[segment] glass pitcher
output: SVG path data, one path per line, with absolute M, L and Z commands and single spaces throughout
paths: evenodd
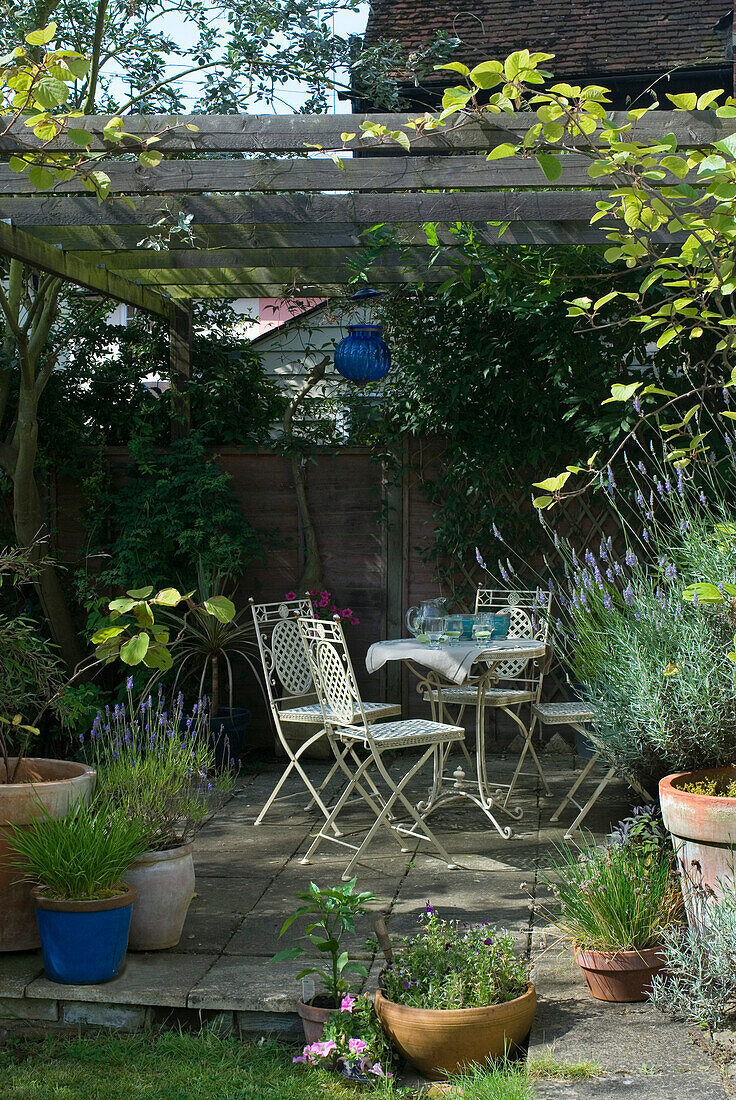
M 425 619 L 442 617 L 446 616 L 448 599 L 444 598 L 422 601 L 419 605 L 409 608 L 406 614 L 406 625 L 409 632 L 414 636 L 423 633 L 423 623 Z

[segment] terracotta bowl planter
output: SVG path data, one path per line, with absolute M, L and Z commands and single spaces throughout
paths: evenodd
M 526 992 L 517 998 L 504 1004 L 477 1008 L 450 1010 L 421 1009 L 389 1002 L 379 990 L 375 995 L 375 1008 L 382 1025 L 397 1050 L 422 1074 L 430 1080 L 440 1080 L 473 1064 L 484 1064 L 487 1060 L 523 1054 L 536 1010 L 536 994 L 534 986 L 529 982 Z
M 177 848 L 164 851 L 145 853 L 133 863 L 126 873 L 126 881 L 137 889 L 137 897 L 133 908 L 128 947 L 135 951 L 152 951 L 174 947 L 179 943 L 189 907 L 194 894 L 195 876 L 191 842 Z
M 0 952 L 20 951 L 38 948 L 40 943 L 30 883 L 21 881 L 21 873 L 10 862 L 14 857 L 7 844 L 8 826 L 23 826 L 33 821 L 44 809 L 54 818 L 62 817 L 77 802 L 90 800 L 97 774 L 93 769 L 81 763 L 38 758 L 27 758 L 22 761 L 16 783 L 8 784 L 4 783 L 4 767 L 0 764 L 0 879 Z M 11 758 L 11 770 L 16 761 Z
M 606 952 L 580 949 L 575 947 L 575 959 L 583 972 L 590 994 L 598 1000 L 617 1003 L 630 1003 L 645 1001 L 653 977 L 665 968 L 665 958 L 659 949 L 644 949 L 637 951 Z
M 299 999 L 297 1007 L 298 1013 L 302 1021 L 306 1041 L 310 1044 L 322 1040 L 324 1028 L 330 1017 L 337 1009 L 316 1005 L 306 1004 Z
M 733 881 L 736 861 L 736 799 L 688 793 L 679 788 L 684 784 L 715 778 L 736 779 L 736 765 L 698 771 L 677 773 L 664 777 L 659 784 L 660 803 L 665 826 L 671 834 L 676 853 L 689 923 L 692 928 L 703 927 L 708 900 L 722 895 L 724 883 Z

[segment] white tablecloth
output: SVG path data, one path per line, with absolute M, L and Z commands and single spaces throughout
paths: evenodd
M 462 684 L 468 679 L 472 665 L 482 657 L 495 661 L 516 656 L 536 657 L 544 653 L 544 643 L 528 638 L 501 639 L 481 645 L 471 641 L 462 641 L 452 646 L 444 645 L 437 649 L 430 648 L 428 644 L 419 642 L 414 638 L 378 641 L 371 645 L 366 656 L 366 667 L 369 673 L 377 671 L 389 660 L 404 660 L 413 661 L 433 670 L 456 684 Z

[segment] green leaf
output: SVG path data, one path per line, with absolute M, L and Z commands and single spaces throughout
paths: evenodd
M 503 68 L 500 62 L 496 61 L 487 61 L 479 64 L 470 71 L 470 78 L 479 89 L 489 89 L 494 87 L 503 81 Z
M 446 63 L 434 66 L 435 70 L 450 70 L 455 71 L 464 76 L 470 76 L 470 68 L 461 62 L 457 61 L 452 61 Z
M 149 668 L 155 669 L 161 671 L 168 671 L 173 665 L 173 658 L 169 650 L 165 646 L 156 644 L 148 647 L 149 648 L 143 659 L 143 663 Z
M 140 664 L 148 651 L 150 643 L 149 634 L 142 632 L 134 636 L 121 646 L 120 651 L 120 657 L 123 662 L 129 665 L 134 666 Z
M 673 95 L 668 93 L 667 96 L 676 108 L 683 110 L 696 110 L 698 97 L 694 92 Z
M 555 503 L 555 498 L 548 495 L 544 495 L 533 498 L 532 503 L 534 508 L 541 509 L 546 508 Z
M 127 595 L 134 600 L 143 600 L 148 598 L 153 591 L 153 586 L 147 586 L 143 588 L 132 590 L 127 590 Z
M 636 383 L 626 384 L 614 383 L 611 387 L 611 396 L 603 401 L 602 405 L 615 402 L 626 402 L 632 398 L 642 386 L 642 382 L 634 382 Z
M 70 128 L 65 131 L 67 137 L 75 144 L 86 148 L 90 146 L 93 139 L 93 135 L 84 129 L 74 128 Z
M 158 166 L 163 158 L 163 154 L 155 150 L 147 150 L 147 149 L 140 152 L 138 157 L 140 164 L 146 167 L 154 167 Z
M 15 156 L 12 155 L 8 163 L 10 170 L 16 173 L 21 173 L 25 171 L 29 168 L 29 162 L 21 157 Z
M 731 134 L 724 138 L 713 142 L 714 147 L 728 156 L 732 158 L 736 157 L 736 134 Z
M 92 635 L 91 639 L 92 645 L 98 645 L 117 637 L 125 631 L 123 627 L 107 626 L 97 631 Z
M 518 149 L 518 146 L 508 143 L 501 143 L 493 148 L 487 155 L 486 159 L 489 161 L 511 157 L 515 155 Z
M 296 946 L 284 949 L 273 955 L 269 960 L 269 962 L 274 963 L 297 958 L 303 954 L 303 948 Z
M 25 40 L 29 45 L 36 46 L 46 45 L 53 40 L 56 34 L 57 26 L 56 22 L 50 21 L 45 28 L 34 30 L 25 35 Z
M 52 172 L 45 168 L 36 165 L 29 169 L 29 179 L 32 185 L 38 190 L 46 190 L 52 187 L 54 182 L 54 176 Z
M 236 613 L 236 608 L 232 601 L 226 597 L 220 595 L 208 598 L 204 602 L 204 607 L 207 612 L 219 621 L 225 623 L 231 622 Z
M 161 590 L 152 598 L 151 602 L 158 605 L 169 607 L 175 607 L 181 602 L 183 598 L 180 592 L 174 588 L 166 588 Z
M 44 77 L 35 84 L 33 92 L 36 101 L 46 108 L 51 109 L 66 103 L 69 97 L 69 88 L 66 83 L 53 77 Z
M 153 626 L 154 622 L 154 617 L 150 608 L 146 602 L 142 601 L 135 604 L 132 610 L 135 617 L 136 621 L 140 627 L 145 628 Z
M 683 600 L 687 602 L 692 602 L 696 593 L 699 603 L 723 603 L 723 595 L 716 585 L 710 583 L 698 582 L 685 588 L 683 592 Z
M 113 600 L 108 603 L 108 607 L 110 611 L 116 612 L 120 615 L 124 614 L 130 611 L 134 605 L 135 600 L 128 598 L 121 597 Z
M 701 94 L 697 101 L 697 110 L 705 110 L 723 93 L 724 89 L 714 89 Z
M 559 475 L 545 479 L 544 481 L 537 483 L 533 483 L 534 487 L 542 489 L 552 493 L 560 491 L 564 486 L 571 475 L 569 471 L 565 471 Z
M 689 170 L 687 162 L 684 158 L 677 156 L 669 155 L 662 158 L 660 162 L 661 167 L 670 172 L 678 178 L 684 178 L 687 174 Z
M 556 182 L 562 175 L 562 165 L 559 158 L 551 154 L 538 154 L 536 159 L 546 178 L 550 182 Z

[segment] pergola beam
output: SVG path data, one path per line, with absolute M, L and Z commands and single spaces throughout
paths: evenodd
M 163 152 L 278 153 L 307 151 L 309 144 L 331 149 L 342 148 L 342 132 L 356 133 L 356 137 L 345 144 L 352 149 L 381 149 L 394 154 L 400 147 L 390 140 L 360 139 L 360 124 L 365 121 L 394 130 L 405 128 L 408 117 L 419 118 L 419 111 L 392 114 L 346 115 L 281 115 L 261 116 L 241 114 L 221 115 L 141 115 L 124 117 L 124 129 L 136 137 L 161 136 L 156 148 Z M 530 112 L 507 116 L 486 114 L 482 121 L 459 114 L 451 118 L 445 126 L 420 133 L 409 131 L 413 152 L 453 151 L 458 152 L 481 151 L 514 138 L 520 139 L 538 119 Z M 658 111 L 647 114 L 636 125 L 637 140 L 646 140 L 673 132 L 680 145 L 692 147 L 708 143 L 736 132 L 736 120 L 718 118 L 713 111 L 687 112 Z M 93 151 L 107 150 L 114 153 L 136 146 L 136 142 L 106 142 L 101 135 L 111 116 L 89 116 L 74 120 L 74 125 L 93 134 Z M 17 153 L 29 148 L 39 148 L 43 143 L 32 135 L 21 120 L 0 137 L 0 153 Z M 55 143 L 54 149 L 78 152 L 80 148 L 62 136 Z M 627 124 L 627 111 L 608 112 L 608 118 L 616 125 Z M 591 136 L 594 143 L 600 140 L 600 133 Z
M 0 220 L 0 253 L 51 274 L 60 276 L 80 286 L 117 300 L 132 304 L 145 311 L 165 317 L 171 317 L 171 303 L 159 293 L 137 284 L 115 273 L 80 260 L 69 260 L 62 251 L 15 227 Z

